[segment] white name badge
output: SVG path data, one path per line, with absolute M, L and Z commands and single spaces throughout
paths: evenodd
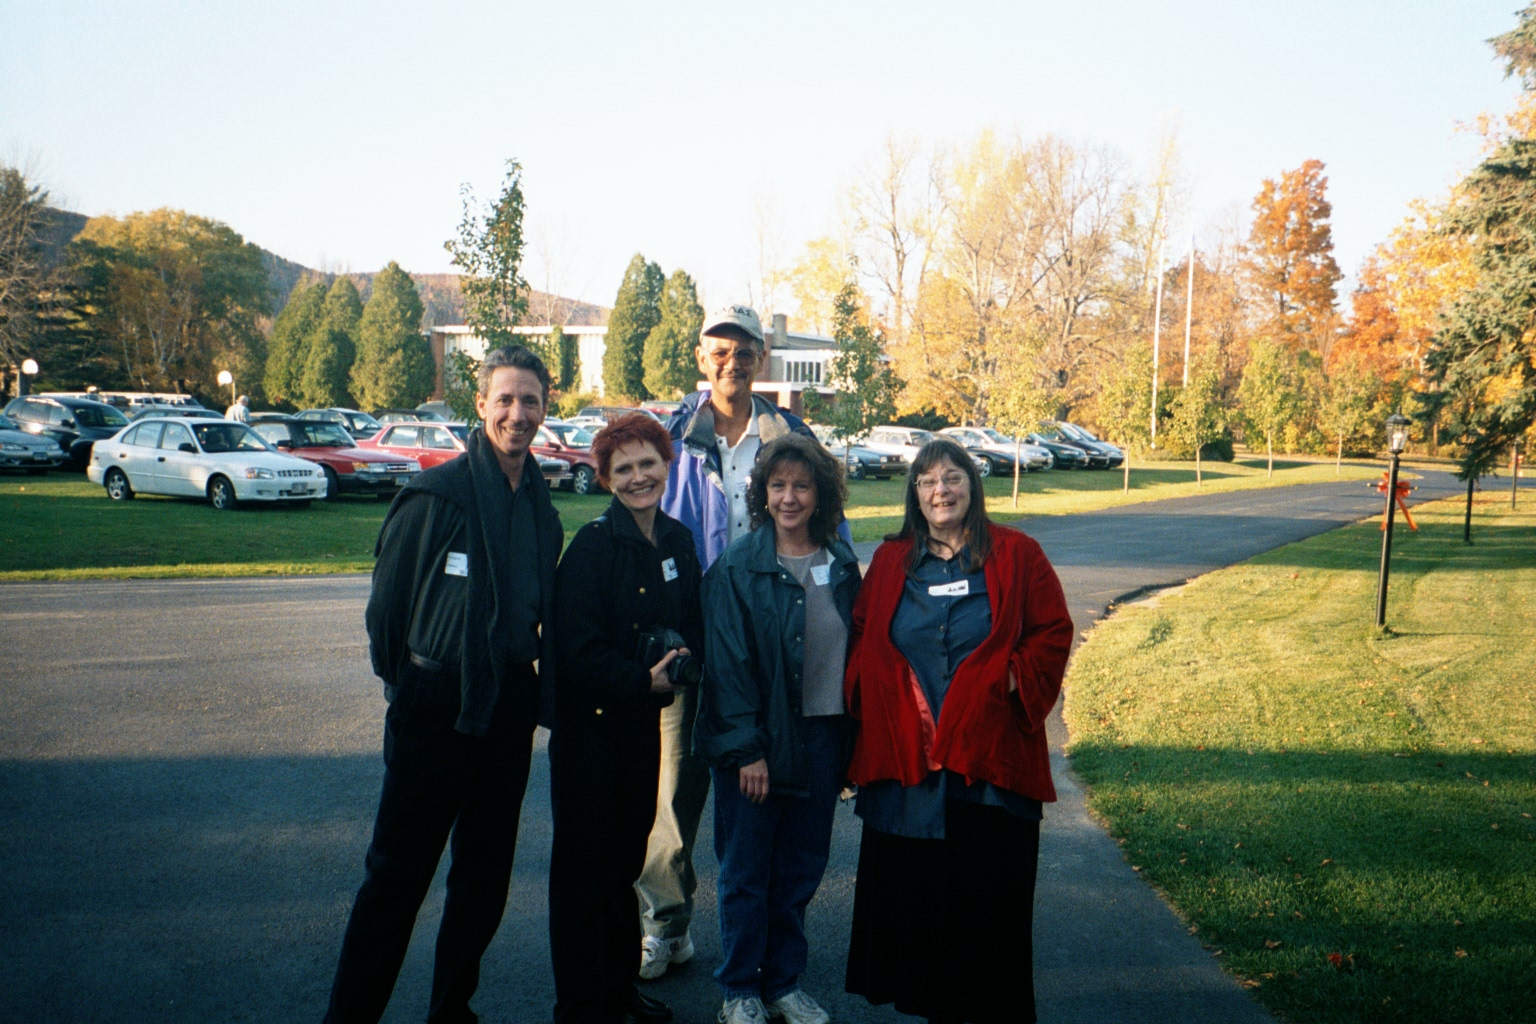
M 927 592 L 932 596 L 938 597 L 947 596 L 966 596 L 969 592 L 969 580 L 962 579 L 947 583 L 930 585 Z
M 444 567 L 444 574 L 464 577 L 468 576 L 468 562 L 466 553 L 450 551 L 446 557 Z
M 819 564 L 811 567 L 811 578 L 814 584 L 818 586 L 825 586 L 829 583 L 830 564 Z
M 662 562 L 662 569 L 664 581 L 669 582 L 677 579 L 680 575 L 674 558 L 669 557 Z

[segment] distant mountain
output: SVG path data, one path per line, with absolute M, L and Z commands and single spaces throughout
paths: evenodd
M 422 329 L 448 324 L 462 324 L 465 320 L 458 274 L 421 274 L 411 273 L 424 306 Z M 610 308 L 530 290 L 529 307 L 530 321 L 576 325 L 606 325 Z M 273 315 L 282 309 L 294 288 L 302 280 L 322 280 L 328 283 L 340 275 L 318 271 L 287 259 L 258 246 L 273 289 Z M 50 264 L 62 258 L 64 247 L 81 232 L 88 219 L 85 215 L 49 207 L 44 236 Z M 348 273 L 365 303 L 369 295 L 374 273 Z

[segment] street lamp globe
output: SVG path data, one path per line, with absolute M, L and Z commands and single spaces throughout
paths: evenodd
M 1386 436 L 1388 450 L 1394 455 L 1399 455 L 1404 451 L 1408 437 L 1408 430 L 1412 421 L 1400 413 L 1393 413 L 1386 421 Z

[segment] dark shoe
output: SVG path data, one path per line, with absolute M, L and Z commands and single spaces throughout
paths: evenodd
M 673 1012 L 666 1004 L 657 999 L 647 996 L 637 990 L 632 993 L 627 1009 L 627 1018 L 637 1024 L 663 1024 L 673 1019 Z

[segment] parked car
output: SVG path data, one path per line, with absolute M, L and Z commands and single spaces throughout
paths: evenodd
M 445 422 L 454 422 L 459 421 L 459 416 L 445 401 L 436 400 L 420 403 L 414 410 L 424 415 L 417 418 L 421 421 L 434 421 L 438 418 Z
M 375 436 L 357 441 L 359 448 L 376 450 L 400 457 L 413 458 L 424 470 L 456 458 L 466 450 L 469 428 L 464 422 L 415 422 L 386 424 Z M 571 464 L 563 459 L 534 453 L 547 486 L 554 488 L 568 487 L 572 482 Z
M 88 398 L 69 396 L 52 396 L 44 394 L 17 397 L 5 406 L 4 414 L 17 422 L 23 431 L 41 437 L 52 439 L 66 455 L 70 468 L 83 469 L 89 461 L 92 445 L 98 440 L 111 437 L 129 423 L 123 414 L 108 404 Z
M 597 460 L 588 449 L 581 449 L 567 444 L 552 430 L 542 424 L 531 447 L 537 455 L 557 458 L 569 464 L 570 472 L 569 488 L 576 494 L 589 494 L 601 488 L 597 480 Z
M 415 409 L 385 408 L 373 410 L 370 415 L 381 424 L 404 422 L 447 422 L 451 418 L 434 411 L 426 411 Z
M 326 481 L 325 498 L 334 499 L 344 493 L 361 493 L 390 498 L 421 470 L 419 464 L 412 459 L 358 447 L 352 436 L 336 423 L 278 415 L 260 414 L 251 417 L 250 425 L 260 436 L 278 449 L 322 466 Z
M 216 510 L 228 510 L 245 501 L 282 502 L 304 504 L 325 494 L 326 481 L 320 466 L 275 450 L 248 425 L 232 421 L 148 416 L 124 427 L 110 438 L 97 442 L 86 470 L 89 481 L 103 486 L 112 500 L 128 500 L 141 493 L 206 498 Z
M 682 401 L 648 400 L 640 404 L 640 409 L 658 417 L 664 422 L 669 419 L 672 415 L 682 408 Z
M 299 419 L 339 423 L 354 439 L 374 435 L 383 424 L 367 413 L 356 410 L 339 407 L 304 410 L 297 414 Z
M 0 413 L 0 468 L 23 469 L 32 474 L 41 474 L 65 461 L 68 454 L 52 439 L 24 431 L 18 422 Z
M 856 443 L 883 454 L 899 454 L 908 468 L 922 447 L 937 437 L 933 432 L 923 429 L 888 425 L 871 429 L 867 437 L 855 439 Z M 984 476 L 991 474 L 991 466 L 986 457 L 973 453 L 969 453 L 980 474 Z
M 180 405 L 137 404 L 128 406 L 127 416 L 130 421 L 150 416 L 176 416 L 190 418 L 204 418 L 221 419 L 225 417 L 223 413 L 198 406 Z
M 594 419 L 601 418 L 605 423 L 636 412 L 642 412 L 664 423 L 666 417 L 660 415 L 648 408 L 623 407 L 619 406 L 589 406 L 581 409 L 577 418 Z
M 543 425 L 558 437 L 560 441 L 570 447 L 586 450 L 591 448 L 597 430 L 585 426 L 579 425 L 567 420 L 556 420 L 546 419 Z
M 939 431 L 941 435 L 954 439 L 974 455 L 978 455 L 987 460 L 990 468 L 983 471 L 983 476 L 994 472 L 1010 474 L 1014 471 L 1016 451 L 1021 468 L 1025 471 L 1051 469 L 1054 465 L 1054 458 L 1050 450 L 1031 443 L 1020 443 L 991 427 L 950 427 Z
M 868 478 L 887 479 L 897 475 L 904 475 L 907 470 L 907 461 L 899 454 L 880 452 L 858 443 L 850 445 L 843 441 L 833 441 L 829 427 L 811 424 L 810 428 L 827 450 L 844 465 L 849 479 L 855 480 Z
M 1064 421 L 1043 421 L 1038 434 L 1048 440 L 1077 447 L 1087 455 L 1089 468 L 1105 469 L 1120 465 L 1124 460 L 1124 453 L 1117 447 L 1099 441 L 1082 429 Z
M 1089 458 L 1087 452 L 1073 445 L 1047 439 L 1038 433 L 1031 433 L 1026 435 L 1031 443 L 1047 449 L 1053 454 L 1054 468 L 1065 469 L 1089 469 Z

